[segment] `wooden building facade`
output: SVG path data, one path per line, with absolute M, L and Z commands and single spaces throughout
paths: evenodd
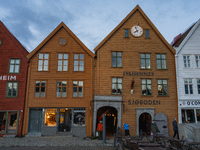
M 24 122 L 23 135 L 30 136 L 33 134 L 37 134 L 38 136 L 45 135 L 59 135 L 72 134 L 76 136 L 89 137 L 92 135 L 92 110 L 93 86 L 92 82 L 93 78 L 93 65 L 94 55 L 76 36 L 66 25 L 62 22 L 27 56 L 30 61 L 30 64 L 28 70 L 28 75 L 27 92 L 25 108 L 25 118 Z
M 102 114 L 106 114 L 107 135 L 115 133 L 119 128 L 124 133 L 122 122 L 126 122 L 130 127 L 130 136 L 138 135 L 141 130 L 146 134 L 150 134 L 150 125 L 153 119 L 157 121 L 157 124 L 161 134 L 167 136 L 173 134 L 172 122 L 175 116 L 177 118 L 177 93 L 176 82 L 175 59 L 175 50 L 168 43 L 138 5 L 113 29 L 94 50 L 96 55 L 95 61 L 94 96 L 93 134 L 95 133 L 97 124 L 102 118 Z
M 29 54 L 21 44 L 10 32 L 2 22 L 0 20 L 0 57 L 1 55 L 0 64 L 0 137 L 5 136 L 21 136 L 22 130 L 24 111 L 25 95 L 28 64 L 28 60 L 25 56 Z

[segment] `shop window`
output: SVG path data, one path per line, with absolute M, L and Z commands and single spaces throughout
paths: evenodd
M 73 81 L 73 97 L 83 97 L 83 81 Z
M 197 79 L 197 86 L 198 94 L 200 94 L 200 79 Z
M 85 126 L 85 109 L 84 108 L 80 108 L 78 109 L 74 109 L 74 126 Z
M 20 73 L 20 65 L 21 59 L 10 59 L 9 62 L 9 73 Z
M 56 95 L 56 97 L 66 97 L 66 91 L 67 85 L 67 81 L 57 81 Z
M 112 78 L 112 94 L 122 94 L 122 78 Z
M 151 69 L 150 55 L 151 54 L 140 54 L 141 68 L 142 69 Z
M 58 54 L 58 67 L 57 71 L 68 71 L 68 54 Z
M 48 71 L 49 58 L 49 54 L 39 54 L 38 67 L 38 71 Z
M 45 97 L 46 81 L 36 81 L 35 86 L 35 97 Z
M 196 109 L 197 121 L 200 122 L 200 109 Z
M 160 96 L 164 96 L 168 95 L 168 84 L 166 79 L 159 79 L 158 81 L 157 79 L 158 89 L 158 95 Z
M 0 132 L 4 132 L 5 131 L 6 119 L 6 112 L 0 112 Z
M 112 52 L 112 67 L 122 67 L 122 52 Z
M 192 79 L 184 79 L 185 95 L 186 94 L 193 94 L 193 88 Z
M 84 54 L 74 54 L 74 71 L 84 71 Z
M 125 29 L 125 37 L 128 38 L 129 36 L 129 29 Z
M 193 109 L 189 110 L 183 110 L 185 109 L 181 110 L 182 112 L 182 123 L 195 123 L 194 110 Z
M 195 58 L 196 64 L 196 68 L 200 68 L 200 55 L 196 55 Z
M 156 54 L 156 61 L 157 69 L 166 69 L 166 55 L 164 54 Z
M 151 79 L 143 79 L 141 80 L 142 86 L 142 95 L 152 95 L 152 83 Z
M 184 67 L 185 68 L 190 68 L 190 56 L 188 55 L 184 56 L 183 55 Z
M 45 109 L 45 122 L 44 120 L 45 126 L 56 126 L 57 118 L 57 109 Z
M 7 97 L 17 97 L 18 95 L 18 82 L 7 82 L 6 96 Z

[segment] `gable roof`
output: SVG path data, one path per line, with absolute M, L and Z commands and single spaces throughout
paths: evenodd
M 150 20 L 139 6 L 138 4 L 122 21 L 104 38 L 95 48 L 94 50 L 95 52 L 103 46 L 112 36 L 130 17 L 137 11 L 139 11 L 142 15 L 144 19 L 148 22 L 153 29 L 163 42 L 170 50 L 173 54 L 175 54 L 175 50 L 174 49 L 165 39 L 154 25 Z
M 7 28 L 3 23 L 3 21 L 2 23 L 0 19 L 0 27 L 5 34 L 6 34 L 16 47 L 22 55 L 26 58 L 26 57 L 29 53 L 22 45 L 18 40 Z
M 176 48 L 177 52 L 177 54 L 179 53 L 182 48 L 186 43 L 195 31 L 200 24 L 200 19 L 195 23 L 187 30 L 182 34 L 177 38 L 175 37 L 173 41 L 172 46 L 174 46 Z
M 40 50 L 42 46 L 46 44 L 58 31 L 63 27 L 71 36 L 88 54 L 92 57 L 93 57 L 96 55 L 88 49 L 79 39 L 66 25 L 62 22 L 46 37 L 29 55 L 27 55 L 27 58 L 30 59 Z

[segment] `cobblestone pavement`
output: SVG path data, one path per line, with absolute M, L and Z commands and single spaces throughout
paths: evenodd
M 49 147 L 51 146 L 43 147 L 35 147 L 29 146 L 31 147 L 0 147 L 0 150 L 115 150 L 117 149 L 112 146 L 61 146 L 63 147 L 59 146 L 54 147 L 56 146 Z
M 25 150 L 25 149 L 32 150 L 40 149 L 49 150 L 67 150 L 65 149 L 74 150 L 94 150 L 92 149 L 99 150 L 114 150 L 114 139 L 107 139 L 105 144 L 102 140 L 95 139 L 91 139 L 87 138 L 85 139 L 78 137 L 57 136 L 56 136 L 47 136 L 43 137 L 19 137 L 9 138 L 1 137 L 0 140 L 0 150 L 16 150 L 20 149 Z

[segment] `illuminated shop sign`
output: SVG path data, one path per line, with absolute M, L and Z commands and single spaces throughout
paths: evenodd
M 123 76 L 154 76 L 154 72 L 128 72 L 124 71 L 123 74 Z
M 16 76 L 3 75 L 1 75 L 0 78 L 0 80 L 7 80 L 11 81 L 12 80 L 16 80 Z
M 196 100 L 198 101 L 182 101 L 180 104 L 180 106 L 200 106 L 200 101 Z
M 128 105 L 160 105 L 160 100 L 128 100 Z

